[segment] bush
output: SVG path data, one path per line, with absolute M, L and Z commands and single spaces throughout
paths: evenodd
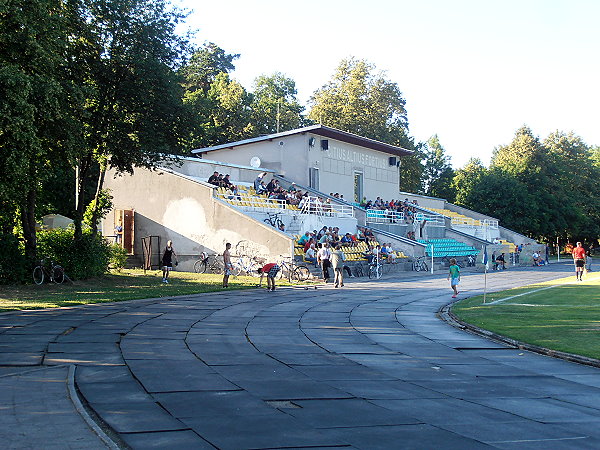
M 110 253 L 109 264 L 111 269 L 115 269 L 119 270 L 124 269 L 128 255 L 126 250 L 118 244 L 114 243 L 109 245 Z
M 14 235 L 10 234 L 7 235 L 3 234 L 0 237 L 0 284 L 5 284 L 25 282 L 29 273 L 27 261 L 23 253 L 22 245 Z
M 99 234 L 94 234 L 89 230 L 84 230 L 81 241 L 75 241 L 73 229 L 54 229 L 38 232 L 38 255 L 51 259 L 62 266 L 70 279 L 83 279 L 104 275 L 108 270 L 112 253 L 111 247 Z

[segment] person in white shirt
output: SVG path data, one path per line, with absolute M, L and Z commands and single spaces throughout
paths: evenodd
M 305 254 L 305 258 L 304 259 L 309 262 L 316 265 L 317 259 L 317 253 L 315 249 L 315 245 L 311 244 L 309 248 L 307 250 Z
M 317 261 L 321 266 L 325 283 L 329 281 L 330 276 L 328 270 L 331 264 L 330 260 L 331 258 L 331 252 L 329 248 L 329 244 L 326 242 L 323 243 L 321 249 L 317 253 Z

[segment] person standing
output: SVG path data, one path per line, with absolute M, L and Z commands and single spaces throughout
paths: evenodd
M 456 263 L 456 259 L 452 258 L 451 257 L 449 271 L 447 279 L 450 280 L 450 284 L 452 289 L 454 293 L 451 298 L 456 298 L 459 293 L 457 287 L 460 281 L 460 267 Z
M 325 241 L 317 254 L 317 262 L 321 265 L 323 276 L 325 283 L 328 283 L 330 277 L 328 269 L 330 265 L 331 252 L 329 248 L 329 244 Z
M 262 275 L 261 276 L 259 282 L 259 288 L 262 284 L 262 279 L 266 274 L 267 280 L 267 291 L 275 291 L 275 278 L 280 269 L 280 267 L 275 263 L 269 263 L 258 269 L 258 273 Z
M 582 277 L 586 261 L 586 254 L 585 250 L 582 246 L 582 242 L 577 242 L 576 247 L 572 250 L 572 254 L 574 262 L 576 274 L 576 278 L 578 281 L 582 281 Z
M 342 252 L 339 244 L 337 244 L 331 253 L 331 264 L 333 268 L 334 272 L 334 287 L 336 288 L 344 286 L 343 279 L 343 263 L 346 259 L 344 253 Z
M 162 282 L 168 284 L 169 282 L 168 280 L 170 271 L 172 270 L 173 262 L 173 257 L 175 257 L 175 263 L 177 266 L 178 262 L 177 256 L 172 245 L 172 240 L 168 240 L 167 245 L 163 254 L 162 260 L 163 274 Z
M 232 268 L 231 257 L 230 253 L 231 243 L 226 243 L 226 247 L 224 253 L 223 252 L 224 271 L 223 284 L 223 288 L 228 288 L 228 279 L 232 272 Z

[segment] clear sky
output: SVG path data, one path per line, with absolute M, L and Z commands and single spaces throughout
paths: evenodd
M 299 99 L 305 103 L 313 92 L 328 81 L 341 60 L 351 56 L 367 60 L 386 72 L 388 79 L 397 83 L 406 98 L 410 133 L 418 141 L 424 141 L 434 134 L 438 135 L 455 168 L 461 167 L 472 157 L 479 157 L 487 165 L 495 146 L 508 144 L 519 127 L 526 124 L 542 139 L 555 130 L 574 132 L 590 145 L 600 145 L 600 0 L 303 0 L 172 0 L 176 4 L 193 11 L 186 22 L 189 27 L 197 30 L 196 43 L 213 42 L 229 53 L 241 53 L 232 76 L 250 90 L 256 76 L 278 71 L 295 80 Z

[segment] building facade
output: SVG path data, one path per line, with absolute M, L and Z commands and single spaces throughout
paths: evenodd
M 319 125 L 212 147 L 194 150 L 193 153 L 200 157 L 235 164 L 267 168 L 291 181 L 310 187 L 325 193 L 340 193 L 347 202 L 358 203 L 364 198 L 374 199 L 378 196 L 388 200 L 398 198 L 399 184 L 400 158 L 413 153 L 408 150 L 320 125 Z

